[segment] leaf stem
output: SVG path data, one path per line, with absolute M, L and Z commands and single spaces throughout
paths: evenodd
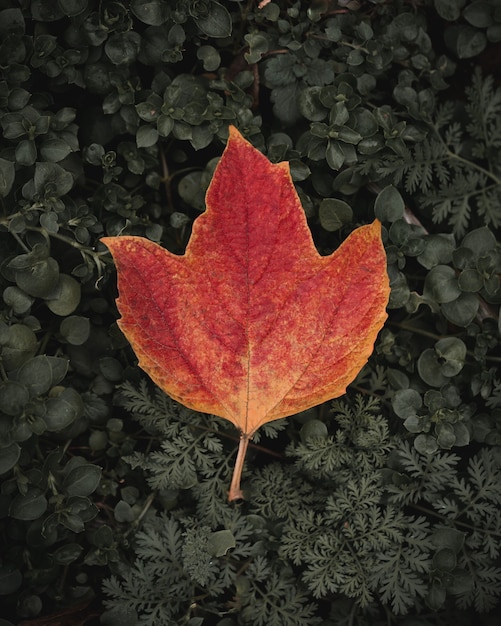
M 238 450 L 231 483 L 228 495 L 229 502 L 244 498 L 240 485 L 244 462 L 248 446 L 250 439 L 249 435 L 245 433 L 241 433 Z

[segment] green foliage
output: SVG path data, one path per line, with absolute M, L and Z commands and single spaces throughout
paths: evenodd
M 501 585 L 500 521 L 501 378 L 499 374 L 501 104 L 496 61 L 501 19 L 496 0 L 430 0 L 425 3 L 272 1 L 266 4 L 225 0 L 0 0 L 0 590 L 3 622 L 54 621 L 61 610 L 70 623 L 83 621 L 76 607 L 92 600 L 103 625 L 204 625 L 445 626 L 496 623 Z M 287 160 L 320 254 L 329 254 L 355 226 L 377 218 L 382 222 L 391 286 L 389 317 L 369 361 L 343 399 L 265 426 L 252 441 L 242 478 L 246 502 L 228 505 L 227 492 L 239 435 L 225 420 L 189 411 L 150 386 L 116 325 L 116 289 L 110 256 L 98 240 L 102 235 L 141 234 L 179 254 L 183 252 L 232 123 L 274 162 Z
M 425 211 L 431 210 L 431 217 L 435 223 L 447 223 L 456 235 L 463 236 L 471 226 L 483 224 L 498 228 L 501 224 L 499 205 L 501 194 L 501 182 L 499 178 L 500 164 L 498 159 L 501 136 L 500 114 L 501 110 L 501 89 L 495 89 L 491 76 L 483 79 L 478 69 L 474 74 L 472 84 L 465 89 L 467 101 L 459 110 L 449 101 L 437 109 L 433 118 L 422 116 L 428 130 L 426 139 L 406 148 L 384 165 L 380 171 L 394 176 L 394 182 L 398 184 L 403 180 L 405 189 L 410 195 L 420 191 L 419 203 Z M 411 89 L 402 103 L 411 108 L 414 104 L 415 91 Z

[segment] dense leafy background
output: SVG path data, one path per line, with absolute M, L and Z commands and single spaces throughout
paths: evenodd
M 0 474 L 0 564 L 1 624 L 203 625 L 429 626 L 496 623 L 501 587 L 501 387 L 499 342 L 501 186 L 501 10 L 496 0 L 270 2 L 260 9 L 252 0 L 0 0 Z M 194 219 L 204 209 L 204 194 L 232 123 L 273 161 L 288 160 L 320 253 L 329 253 L 358 225 L 378 217 L 383 223 L 392 289 L 389 318 L 369 362 L 343 399 L 262 428 L 246 463 L 247 502 L 230 506 L 225 499 L 238 435 L 227 423 L 180 407 L 149 384 L 115 323 L 115 280 L 111 258 L 99 240 L 102 235 L 139 234 L 182 253 Z

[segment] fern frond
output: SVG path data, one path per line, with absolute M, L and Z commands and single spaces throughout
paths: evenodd
M 425 498 L 440 507 L 441 513 L 446 508 L 445 499 L 441 499 L 439 505 L 437 501 L 444 489 L 449 489 L 451 482 L 456 478 L 456 467 L 460 459 L 456 454 L 442 452 L 438 455 L 425 455 L 420 453 L 407 441 L 400 441 L 396 448 L 396 452 L 399 464 L 408 480 L 401 480 L 396 483 L 387 486 L 391 502 L 409 503 L 418 501 Z
M 501 89 L 494 89 L 494 82 L 492 76 L 482 77 L 480 69 L 477 67 L 472 79 L 472 84 L 465 90 L 468 101 L 465 108 L 470 118 L 470 123 L 466 126 L 468 134 L 478 141 L 475 157 L 480 158 L 485 158 L 488 154 L 488 149 L 500 141 L 501 137 L 500 133 L 501 99 Z
M 432 544 L 429 535 L 429 524 L 423 517 L 417 518 L 407 517 L 405 520 L 407 525 L 405 531 L 400 533 L 400 541 L 394 541 L 385 550 L 380 553 L 371 573 L 371 586 L 381 594 L 382 603 L 390 605 L 394 613 L 401 615 L 406 614 L 415 603 L 415 597 L 425 597 L 428 591 Z
M 501 225 L 501 186 L 494 186 L 490 188 L 483 188 L 477 196 L 477 207 L 479 215 L 483 217 L 486 224 L 490 224 L 494 228 L 499 228 Z
M 282 535 L 282 543 L 280 549 L 280 556 L 290 560 L 296 565 L 300 565 L 304 560 L 304 555 L 312 550 L 318 540 L 319 536 L 323 533 L 324 517 L 321 513 L 316 513 L 312 508 L 300 510 L 294 519 L 287 524 Z
M 501 380 L 497 379 L 494 382 L 494 386 L 491 395 L 487 398 L 486 402 L 486 406 L 492 409 L 501 407 Z
M 197 484 L 199 474 L 207 476 L 214 474 L 223 461 L 221 457 L 222 445 L 216 434 L 202 430 L 197 433 L 190 427 L 178 422 L 173 429 L 170 439 L 165 438 L 161 444 L 161 449 L 153 451 L 146 455 L 136 452 L 125 459 L 134 467 L 140 466 L 148 473 L 147 481 L 153 489 L 180 488 L 186 489 Z
M 255 626 L 313 626 L 321 623 L 321 619 L 318 615 L 318 608 L 308 597 L 306 593 L 298 589 L 292 576 L 285 568 L 280 571 L 270 571 L 268 567 L 263 571 L 256 571 L 257 568 L 251 568 L 249 577 L 250 589 L 245 599 L 245 603 L 239 614 L 240 619 L 243 624 Z M 268 575 L 263 581 L 263 573 L 268 569 Z
M 252 482 L 253 493 L 252 498 L 252 510 L 255 514 L 262 515 L 265 519 L 287 521 L 295 518 L 298 510 L 303 506 L 310 506 L 315 500 L 314 494 L 307 483 L 299 478 L 295 469 L 274 462 L 254 474 Z
M 492 565 L 490 559 L 476 555 L 473 561 L 467 558 L 459 563 L 470 573 L 472 583 L 469 591 L 460 595 L 457 599 L 458 608 L 464 609 L 473 605 L 477 611 L 481 613 L 486 613 L 495 607 L 498 602 L 501 595 L 501 568 Z
M 455 110 L 455 106 L 454 102 L 449 100 L 444 103 L 439 105 L 436 110 L 435 115 L 435 124 L 436 128 L 440 130 L 448 126 L 452 123 L 454 115 Z

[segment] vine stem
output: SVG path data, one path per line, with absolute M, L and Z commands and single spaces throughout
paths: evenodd
M 242 432 L 240 436 L 239 445 L 230 488 L 228 494 L 228 499 L 230 502 L 244 498 L 240 485 L 244 462 L 250 438 L 249 434 Z

